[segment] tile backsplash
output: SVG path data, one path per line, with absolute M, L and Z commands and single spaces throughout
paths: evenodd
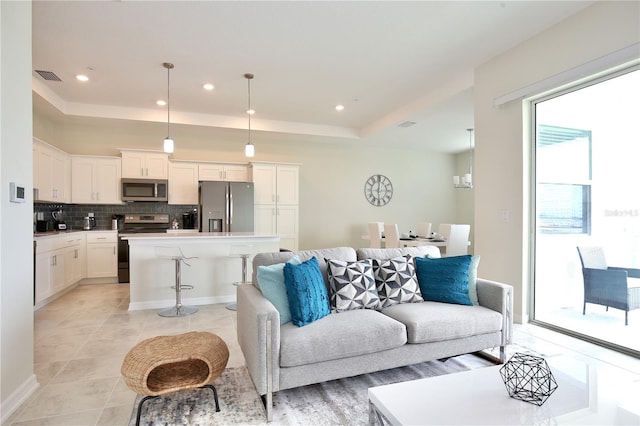
M 83 229 L 83 218 L 93 212 L 96 219 L 96 229 L 111 229 L 111 224 L 112 216 L 118 214 L 123 215 L 129 213 L 169 214 L 170 222 L 175 218 L 182 228 L 182 213 L 198 208 L 198 205 L 170 205 L 166 203 L 152 202 L 134 202 L 121 205 L 79 204 L 34 203 L 34 224 L 38 213 L 43 213 L 44 219 L 50 222 L 52 228 L 54 221 L 51 212 L 62 209 L 64 221 L 67 225 L 67 229 Z

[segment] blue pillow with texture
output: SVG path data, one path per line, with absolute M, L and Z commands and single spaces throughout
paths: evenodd
M 469 269 L 471 262 L 471 255 L 465 255 L 463 256 L 458 256 L 439 258 L 415 258 L 417 278 L 422 294 L 425 301 L 432 301 L 465 305 L 472 305 L 469 295 Z
M 329 299 L 328 294 L 317 259 L 314 257 L 297 265 L 285 264 L 284 269 L 285 284 L 287 291 L 287 296 L 293 324 L 302 327 L 330 314 L 330 310 Z
M 285 283 L 284 272 L 285 263 L 278 263 L 266 266 L 258 266 L 257 275 L 258 284 L 263 294 L 274 306 L 279 312 L 281 325 L 291 321 L 291 316 Z M 286 263 L 297 265 L 301 263 L 299 258 L 295 256 Z

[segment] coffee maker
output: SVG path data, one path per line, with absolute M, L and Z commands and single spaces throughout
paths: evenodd
M 183 229 L 196 229 L 198 228 L 197 221 L 197 211 L 198 210 L 194 209 L 183 213 L 182 215 Z

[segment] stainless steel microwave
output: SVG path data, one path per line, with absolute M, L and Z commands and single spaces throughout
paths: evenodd
M 159 202 L 164 201 L 168 201 L 167 184 L 167 180 L 141 179 L 122 179 L 122 201 L 155 201 Z

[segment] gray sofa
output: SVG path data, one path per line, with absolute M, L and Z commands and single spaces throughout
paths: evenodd
M 272 393 L 281 390 L 478 351 L 500 346 L 500 361 L 504 362 L 504 347 L 511 341 L 512 309 L 512 286 L 477 278 L 477 290 L 479 305 L 470 306 L 432 302 L 398 304 L 379 310 L 361 309 L 331 314 L 304 327 L 298 327 L 290 322 L 280 325 L 279 311 L 262 294 L 256 279 L 257 266 L 286 262 L 297 254 L 301 261 L 316 257 L 328 289 L 327 267 L 324 258 L 351 261 L 368 258 L 389 259 L 404 255 L 440 257 L 438 247 L 423 246 L 419 247 L 388 249 L 357 249 L 344 247 L 293 252 L 259 253 L 253 259 L 253 285 L 242 285 L 237 287 L 237 336 L 248 370 L 258 392 L 263 398 L 267 411 L 267 419 L 271 421 Z

